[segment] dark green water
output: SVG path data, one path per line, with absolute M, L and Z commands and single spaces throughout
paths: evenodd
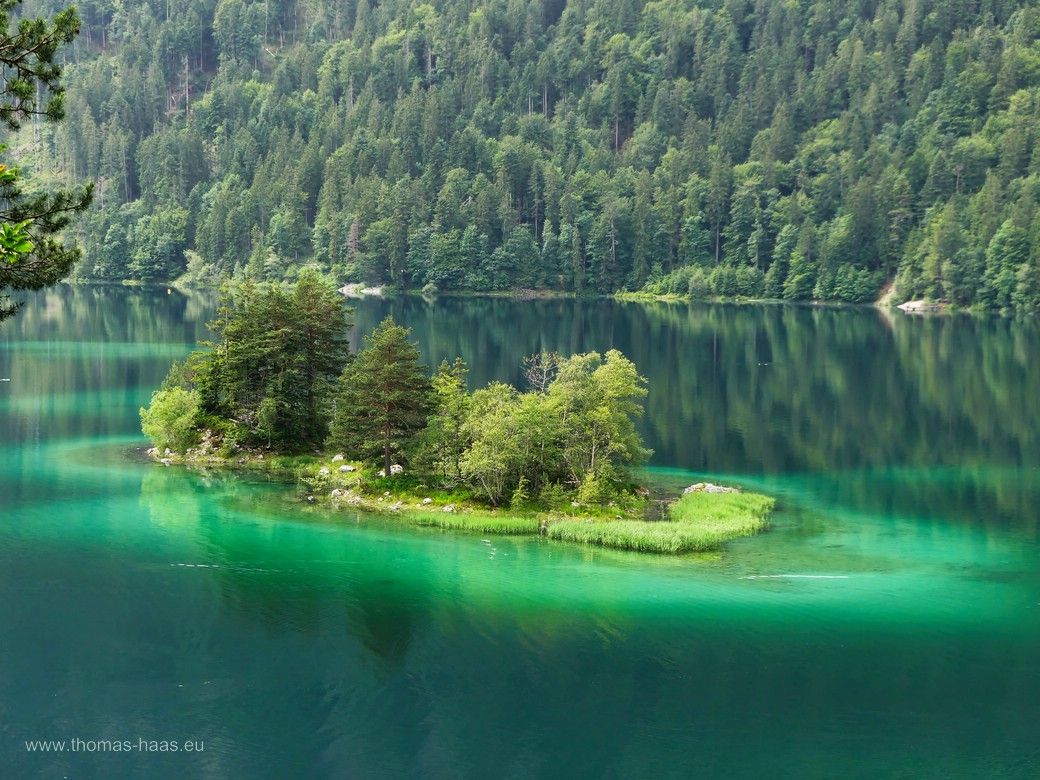
M 771 491 L 782 501 L 773 530 L 705 561 L 650 558 L 551 543 L 403 530 L 379 522 L 302 513 L 277 485 L 199 476 L 149 465 L 126 454 L 140 445 L 136 412 L 171 364 L 204 335 L 213 300 L 157 290 L 61 289 L 41 295 L 0 332 L 0 404 L 0 775 L 7 777 L 445 777 L 1032 778 L 1040 776 L 1040 397 L 1040 330 L 1000 321 L 887 319 L 875 312 L 776 307 L 645 307 L 607 302 L 367 301 L 357 311 L 359 330 L 368 330 L 389 310 L 412 327 L 429 361 L 462 354 L 471 363 L 473 383 L 517 379 L 519 357 L 542 347 L 567 351 L 619 347 L 634 359 L 652 384 L 645 430 L 659 475 L 683 484 L 707 474 Z M 203 741 L 203 753 L 28 753 L 25 741 L 76 739 Z

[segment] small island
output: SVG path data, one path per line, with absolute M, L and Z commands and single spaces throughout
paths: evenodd
M 635 482 L 631 472 L 650 456 L 636 428 L 648 387 L 632 362 L 617 350 L 563 357 L 555 353 L 537 353 L 523 362 L 524 389 L 496 381 L 471 393 L 467 388 L 467 366 L 461 359 L 442 363 L 431 377 L 408 330 L 386 317 L 353 356 L 348 349 L 349 314 L 335 285 L 315 271 L 304 270 L 293 285 L 241 283 L 224 289 L 213 329 L 218 340 L 174 366 L 141 415 L 143 431 L 155 445 L 148 453 L 162 464 L 229 469 L 260 469 L 297 480 L 306 502 L 403 519 L 417 525 L 492 534 L 542 534 L 550 539 L 646 552 L 678 554 L 718 549 L 726 540 L 763 531 L 775 501 L 769 497 L 711 484 L 694 485 L 662 509 L 649 490 Z

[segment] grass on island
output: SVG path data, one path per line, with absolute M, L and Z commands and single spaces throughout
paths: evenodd
M 548 526 L 547 535 L 553 539 L 635 551 L 674 554 L 715 550 L 728 540 L 754 534 L 764 530 L 775 501 L 770 497 L 753 493 L 711 493 L 699 492 L 685 495 L 670 507 L 671 520 L 656 521 L 613 520 L 600 522 L 576 519 L 555 521 Z
M 775 504 L 775 499 L 765 495 L 747 492 L 724 493 L 692 492 L 684 495 L 670 506 L 670 514 L 673 521 L 681 523 L 695 523 L 700 527 L 715 527 L 721 532 L 730 533 L 739 526 L 747 526 L 750 534 L 760 530 L 765 523 Z
M 415 510 L 407 513 L 406 518 L 415 525 L 445 529 L 501 535 L 537 535 L 540 530 L 540 522 L 537 517 L 501 515 L 479 512 L 468 512 L 446 513 L 442 511 L 429 511 Z

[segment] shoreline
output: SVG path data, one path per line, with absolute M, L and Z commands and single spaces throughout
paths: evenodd
M 289 456 L 243 450 L 229 457 L 210 452 L 160 453 L 153 447 L 144 454 L 152 463 L 198 471 L 219 471 L 233 476 L 260 473 L 284 479 L 286 487 L 298 490 L 300 504 L 325 507 L 334 512 L 359 511 L 383 519 L 396 519 L 413 526 L 500 536 L 541 536 L 550 540 L 658 555 L 686 555 L 720 550 L 726 542 L 766 531 L 776 503 L 771 497 L 734 488 L 700 483 L 668 502 L 664 519 L 646 519 L 651 493 L 642 486 L 623 504 L 578 505 L 574 501 L 569 508 L 532 505 L 516 508 L 484 506 L 463 492 L 425 483 L 416 475 L 379 476 L 362 464 L 326 454 Z
M 447 290 L 430 293 L 417 289 L 400 290 L 383 288 L 379 294 L 344 295 L 345 300 L 354 301 L 368 298 L 385 300 L 406 297 L 433 300 L 437 298 L 476 299 L 496 299 L 520 301 L 579 300 L 612 300 L 625 303 L 706 304 L 720 305 L 787 306 L 857 310 L 874 309 L 886 312 L 897 310 L 909 315 L 945 316 L 963 314 L 980 317 L 1003 317 L 998 313 L 977 311 L 939 302 L 927 311 L 917 310 L 902 310 L 902 305 L 893 304 L 894 292 L 886 286 L 878 299 L 872 302 L 852 303 L 836 300 L 789 300 L 774 298 L 758 298 L 714 296 L 701 299 L 696 299 L 676 294 L 657 294 L 638 291 L 617 291 L 613 293 L 583 293 L 550 289 L 531 288 L 483 291 Z M 62 282 L 71 286 L 96 287 L 164 288 L 181 292 L 194 291 L 219 291 L 219 284 L 184 284 L 173 281 L 70 279 Z

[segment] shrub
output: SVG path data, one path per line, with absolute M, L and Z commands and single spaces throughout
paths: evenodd
M 199 393 L 178 387 L 153 392 L 149 406 L 139 410 L 142 423 L 142 430 L 160 450 L 170 449 L 177 452 L 183 452 L 198 442 L 199 437 L 198 424 L 201 407 Z
M 579 503 L 586 505 L 593 505 L 604 504 L 610 500 L 613 494 L 610 484 L 603 476 L 595 472 L 589 472 L 584 478 L 577 492 L 577 499 Z
M 736 271 L 732 266 L 724 265 L 719 265 L 714 268 L 709 277 L 709 282 L 714 293 L 719 296 L 728 297 L 734 296 L 738 294 L 738 284 Z
M 739 267 L 735 271 L 735 280 L 736 294 L 740 296 L 752 298 L 761 297 L 764 287 L 764 275 L 761 270 L 753 266 L 744 265 Z
M 707 276 L 702 268 L 696 266 L 689 275 L 687 287 L 687 293 L 690 298 L 694 300 L 704 300 L 711 297 L 711 288 Z

